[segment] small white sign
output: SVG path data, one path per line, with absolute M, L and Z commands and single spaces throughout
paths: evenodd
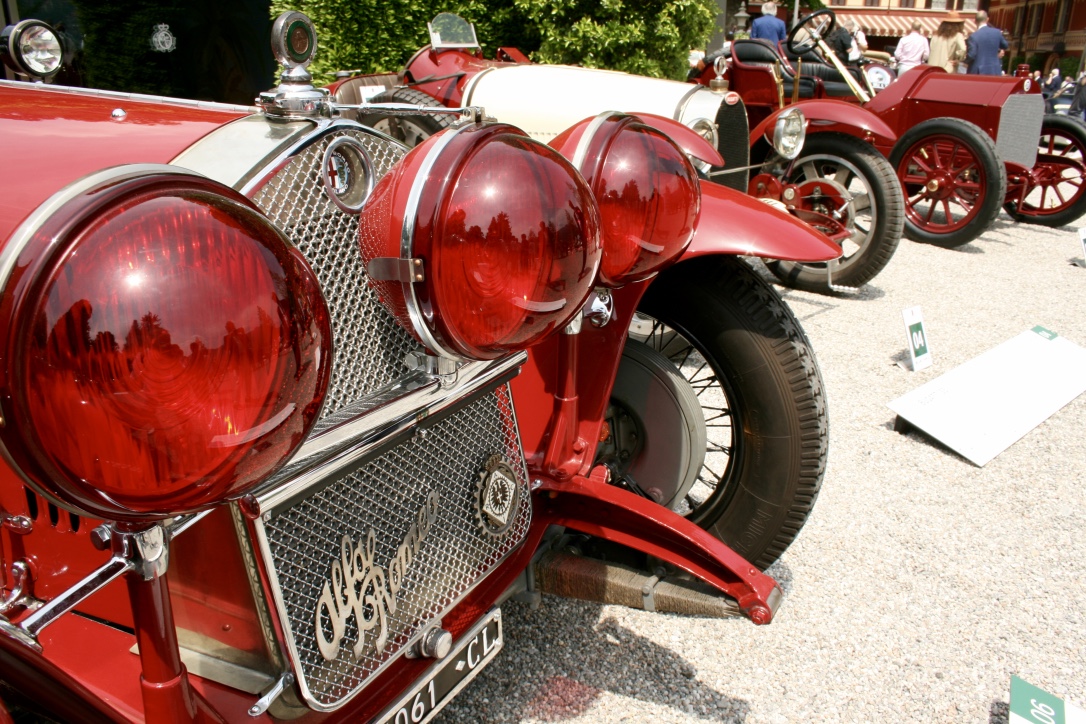
M 1065 700 L 1057 697 L 1015 676 L 1011 676 L 1009 724 L 1081 724 L 1086 721 L 1086 711 Z
M 923 320 L 920 307 L 916 306 L 904 309 L 902 313 L 907 336 L 911 362 L 913 371 L 918 371 L 931 366 L 933 361 Z
M 888 406 L 903 419 L 979 466 L 985 464 L 1086 390 L 1086 350 L 1042 327 L 1028 330 L 891 402 Z

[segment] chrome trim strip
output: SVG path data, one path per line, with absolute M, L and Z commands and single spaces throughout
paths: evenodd
M 488 67 L 478 73 L 473 77 L 469 81 L 466 85 L 462 94 L 462 105 L 467 106 L 471 106 L 471 98 L 481 78 L 497 69 L 494 67 Z
M 274 515 L 298 501 L 313 494 L 340 470 L 363 458 L 379 446 L 433 414 L 446 409 L 492 384 L 505 374 L 512 372 L 526 361 L 528 355 L 522 351 L 496 362 L 473 362 L 459 368 L 454 386 L 442 388 L 440 380 L 432 379 L 422 386 L 415 388 L 405 387 L 402 395 L 364 414 L 349 420 L 307 440 L 287 465 L 305 465 L 305 470 L 285 483 L 253 494 L 260 518 Z
M 169 174 L 203 177 L 192 170 L 161 164 L 130 164 L 104 169 L 90 174 L 72 182 L 55 193 L 40 205 L 17 227 L 0 253 L 0 290 L 6 289 L 19 257 L 42 225 L 68 203 L 80 195 L 100 185 L 155 174 Z M 27 486 L 50 502 L 65 510 L 90 518 L 97 517 L 92 514 L 61 501 L 29 479 L 16 464 L 4 444 L 0 440 L 0 456 Z
M 418 211 L 418 207 L 424 187 L 430 183 L 430 175 L 438 157 L 457 135 L 468 126 L 461 126 L 443 134 L 430 149 L 425 157 L 413 182 L 405 207 L 401 232 L 401 258 L 406 259 L 414 258 L 413 241 L 413 229 Z M 455 360 L 462 358 L 446 349 L 434 339 L 424 321 L 415 292 L 414 284 L 405 282 L 402 286 L 408 315 L 415 331 L 427 347 L 442 357 Z
M 24 90 L 29 89 L 41 91 L 51 91 L 120 100 L 129 100 L 156 103 L 200 109 L 253 114 L 262 112 L 258 107 L 162 96 L 59 85 L 34 84 L 16 81 L 9 81 L 0 79 L 0 87 L 17 87 Z
M 416 645 L 426 632 L 425 627 L 420 627 L 416 635 L 410 638 L 399 651 L 369 674 L 365 681 L 331 705 L 322 704 L 312 695 L 301 667 L 301 661 L 292 630 L 289 626 L 282 626 L 282 631 L 291 668 L 305 705 L 317 711 L 328 712 L 337 710 L 353 699 L 360 691 Z M 253 535 L 257 540 L 265 574 L 266 585 L 280 622 L 290 621 L 276 569 L 267 563 L 273 559 L 262 516 L 253 521 Z M 489 568 L 478 576 L 477 580 L 482 581 L 501 566 L 505 561 L 523 545 L 523 540 L 500 558 Z M 467 589 L 434 618 L 442 618 L 459 605 L 474 589 Z
M 194 170 L 236 190 L 253 175 L 260 172 L 270 160 L 276 157 L 300 138 L 316 129 L 317 125 L 308 120 L 271 122 L 261 114 L 241 118 L 224 125 L 201 138 L 171 160 L 169 164 Z
M 605 111 L 594 118 L 581 136 L 572 158 L 571 162 L 575 169 L 580 173 L 584 173 L 582 166 L 586 156 L 588 147 L 592 139 L 606 120 L 621 113 L 617 111 Z
M 288 163 L 293 158 L 321 140 L 327 134 L 343 128 L 348 128 L 366 133 L 385 140 L 390 140 L 387 136 L 351 120 L 345 119 L 307 119 L 308 122 L 315 124 L 315 128 L 296 143 L 285 150 L 267 163 L 243 183 L 242 187 L 235 189 L 250 199 L 265 183 Z
M 679 102 L 676 109 L 673 119 L 678 122 L 682 122 L 682 117 L 685 112 L 687 106 L 695 95 L 704 90 L 709 93 L 713 93 L 712 92 L 699 85 L 695 85 L 691 90 L 687 92 Z

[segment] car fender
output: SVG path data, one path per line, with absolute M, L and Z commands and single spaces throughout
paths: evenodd
M 701 209 L 693 239 L 682 257 L 683 260 L 703 256 L 720 254 L 752 256 L 792 261 L 811 262 L 828 261 L 839 257 L 842 249 L 823 234 L 797 219 L 750 196 L 714 183 L 701 183 Z
M 896 143 L 898 135 L 892 128 L 877 116 L 864 108 L 848 102 L 829 99 L 805 100 L 798 104 L 807 118 L 807 135 L 816 132 L 840 132 L 857 137 L 875 147 L 889 149 Z M 780 109 L 771 114 L 754 128 L 750 135 L 752 148 L 763 136 L 772 146 L 772 134 L 777 118 L 786 109 Z

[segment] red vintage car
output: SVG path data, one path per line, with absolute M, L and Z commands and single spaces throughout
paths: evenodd
M 10 170 L 0 205 L 0 677 L 0 721 L 16 706 L 64 721 L 427 721 L 503 648 L 500 604 L 511 596 L 578 595 L 659 610 L 740 613 L 759 625 L 772 621 L 782 590 L 762 570 L 780 556 L 802 527 L 818 494 L 828 454 L 826 402 L 817 363 L 799 323 L 781 299 L 737 254 L 815 263 L 836 257 L 838 247 L 793 218 L 727 188 L 700 183 L 688 155 L 719 166 L 717 152 L 697 134 L 667 119 L 611 113 L 581 120 L 547 146 L 471 107 L 455 110 L 457 121 L 413 150 L 342 115 L 305 69 L 317 39 L 306 16 L 287 12 L 273 26 L 273 47 L 286 70 L 256 108 L 0 80 L 0 152 Z M 11 62 L 24 74 L 44 80 L 60 67 L 61 45 L 49 26 L 26 21 L 6 31 Z M 569 553 L 568 537 L 576 534 L 581 555 Z
M 905 192 L 906 235 L 913 239 L 946 246 L 964 245 L 985 231 L 1003 208 L 1020 221 L 1056 226 L 1072 223 L 1086 212 L 1086 126 L 1067 117 L 1045 114 L 1040 88 L 1027 77 L 990 77 L 949 74 L 939 68 L 922 66 L 905 73 L 878 94 L 860 84 L 864 76 L 843 66 L 823 40 L 836 25 L 831 9 L 815 11 L 792 30 L 783 49 L 759 40 L 735 41 L 729 58 L 705 70 L 698 80 L 707 85 L 719 78 L 742 96 L 753 119 L 763 117 L 790 103 L 801 107 L 810 120 L 809 133 L 854 133 L 850 127 L 840 125 L 836 119 L 848 116 L 847 105 L 861 103 L 878 121 L 864 136 L 890 160 Z
M 853 107 L 837 121 L 850 132 L 818 136 L 813 145 L 804 141 L 808 120 L 797 107 L 749 117 L 738 93 L 702 89 L 692 92 L 688 83 L 578 67 L 534 64 L 515 48 L 498 48 L 495 59 L 485 59 L 471 24 L 459 16 L 441 12 L 428 24 L 431 42 L 413 55 L 398 74 L 357 76 L 339 80 L 328 88 L 342 102 L 357 103 L 364 99 L 440 107 L 482 105 L 497 119 L 515 124 L 537 139 L 550 140 L 578 119 L 608 110 L 657 114 L 682 122 L 717 147 L 725 161 L 724 167 L 699 166 L 706 178 L 773 203 L 827 234 L 841 246 L 841 256 L 827 263 L 807 264 L 767 259 L 768 268 L 786 284 L 818 292 L 860 287 L 876 276 L 889 262 L 900 240 L 905 213 L 892 167 L 869 142 L 868 129 L 883 124 L 871 114 Z M 450 121 L 443 116 L 421 115 L 390 118 L 361 111 L 360 119 L 411 145 L 436 133 Z

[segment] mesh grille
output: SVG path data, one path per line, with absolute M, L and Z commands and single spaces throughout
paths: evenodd
M 354 129 L 339 129 L 324 136 L 297 155 L 254 196 L 253 200 L 287 235 L 307 259 L 317 275 L 331 313 L 335 355 L 332 377 L 323 414 L 327 416 L 396 379 L 405 372 L 404 356 L 419 345 L 384 308 L 368 285 L 358 239 L 358 216 L 342 212 L 325 193 L 320 167 L 325 149 L 334 139 L 348 135 L 360 141 L 371 158 L 377 178 L 381 178 L 404 153 L 401 147 Z
M 525 537 L 530 523 L 529 490 L 508 389 L 504 385 L 431 428 L 426 436 L 413 438 L 263 524 L 268 547 L 286 615 L 283 625 L 297 652 L 296 670 L 311 700 L 323 708 L 333 707 L 366 683 L 384 664 L 392 660 L 425 623 L 441 616 Z M 365 632 L 360 659 L 352 653 L 359 634 L 356 617 L 348 619 L 334 660 L 326 661 L 318 646 L 315 620 L 322 591 L 332 580 L 332 564 L 339 559 L 343 536 L 349 536 L 353 546 L 362 542 L 371 529 L 374 534 L 374 564 L 386 570 L 431 491 L 438 493 L 438 515 L 404 574 L 393 610 L 387 610 L 387 644 L 381 653 L 373 646 L 380 624 Z M 520 503 L 509 529 L 502 536 L 491 536 L 479 523 L 476 487 L 487 458 L 499 453 L 515 471 Z M 325 640 L 336 640 L 326 617 L 323 621 Z M 365 614 L 372 618 L 376 611 L 371 605 Z
M 1031 168 L 1035 165 L 1044 112 L 1044 102 L 1041 94 L 1011 94 L 1002 107 L 996 141 L 997 154 L 1002 161 L 1009 161 Z
M 716 119 L 719 138 L 718 149 L 725 161 L 724 169 L 747 167 L 750 162 L 749 133 L 747 116 L 745 106 L 741 99 L 734 104 L 721 103 Z M 713 180 L 720 184 L 745 193 L 748 191 L 749 171 L 743 171 L 714 176 Z

